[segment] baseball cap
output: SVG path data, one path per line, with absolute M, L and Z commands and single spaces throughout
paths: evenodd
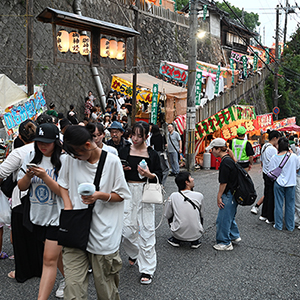
M 215 147 L 226 147 L 227 145 L 226 146 L 226 141 L 222 138 L 217 138 L 213 140 L 207 148 L 206 146 L 206 151 L 210 150 Z
M 58 139 L 59 137 L 59 130 L 57 126 L 53 124 L 49 123 L 45 123 L 38 126 L 36 132 L 36 136 L 33 141 L 37 141 L 47 143 L 51 143 Z
M 125 131 L 121 123 L 116 121 L 114 121 L 109 128 L 106 128 L 110 131 L 112 129 L 117 129 L 123 132 Z
M 239 128 L 238 126 L 237 133 L 239 135 L 244 135 L 246 132 L 246 128 L 242 126 L 240 126 Z

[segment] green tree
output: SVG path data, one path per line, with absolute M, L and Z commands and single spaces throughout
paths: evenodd
M 175 0 L 176 2 L 178 12 L 179 11 L 186 6 L 189 2 L 189 0 Z
M 296 32 L 292 35 L 291 40 L 288 44 L 284 51 L 281 61 L 281 65 L 279 69 L 278 88 L 278 92 L 281 96 L 278 100 L 278 105 L 280 109 L 279 119 L 295 116 L 298 124 L 300 124 L 300 55 L 300 28 L 298 28 Z M 273 108 L 274 90 L 274 76 L 270 75 L 266 81 L 264 90 L 267 103 L 270 112 Z
M 256 13 L 251 12 L 251 13 L 244 11 L 244 23 L 247 27 L 249 30 L 253 31 L 257 28 L 256 27 L 260 25 L 259 19 L 259 15 Z M 241 19 L 242 19 L 242 10 L 239 8 L 232 5 L 228 2 L 227 1 L 228 4 L 234 12 L 233 14 L 230 9 L 228 7 L 224 2 L 220 3 L 221 2 L 216 2 L 218 8 L 229 13 L 229 17 L 234 20 L 236 20 L 234 13 Z

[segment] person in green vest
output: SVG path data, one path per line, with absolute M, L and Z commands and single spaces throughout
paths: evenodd
M 58 114 L 55 110 L 55 105 L 52 101 L 49 106 L 50 109 L 46 112 L 46 114 L 51 115 L 53 116 L 58 117 Z
M 242 126 L 240 126 L 237 130 L 237 138 L 232 140 L 230 147 L 237 162 L 248 172 L 251 168 L 253 164 L 253 158 L 254 152 L 251 144 L 249 141 L 245 140 L 246 128 Z

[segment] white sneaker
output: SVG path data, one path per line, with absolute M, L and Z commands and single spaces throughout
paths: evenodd
M 296 227 L 300 230 L 300 226 Z
M 255 214 L 256 216 L 259 210 L 259 207 L 253 206 L 251 210 L 251 213 Z
M 238 239 L 232 240 L 233 245 L 234 244 L 237 244 L 242 240 L 241 237 L 236 238 Z
M 268 224 L 274 224 L 274 222 L 272 222 L 267 219 L 264 221 Z
M 65 282 L 65 278 L 63 278 L 60 282 L 60 283 L 55 295 L 58 298 L 64 298 L 64 294 Z
M 268 219 L 262 216 L 261 217 L 260 215 L 259 220 L 264 221 L 266 221 Z
M 213 246 L 214 249 L 220 251 L 226 251 L 233 250 L 233 248 L 232 243 L 231 243 L 227 245 L 221 244 L 217 244 Z

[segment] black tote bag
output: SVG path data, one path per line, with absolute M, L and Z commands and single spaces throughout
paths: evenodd
M 65 210 L 61 210 L 60 218 L 60 222 L 58 236 L 58 244 L 64 246 L 73 248 L 77 248 L 85 251 L 88 243 L 90 228 L 90 226 L 94 204 L 90 204 L 87 209 Z M 107 154 L 107 152 L 102 150 L 95 177 L 94 182 L 97 191 L 99 191 L 100 180 L 103 168 Z

